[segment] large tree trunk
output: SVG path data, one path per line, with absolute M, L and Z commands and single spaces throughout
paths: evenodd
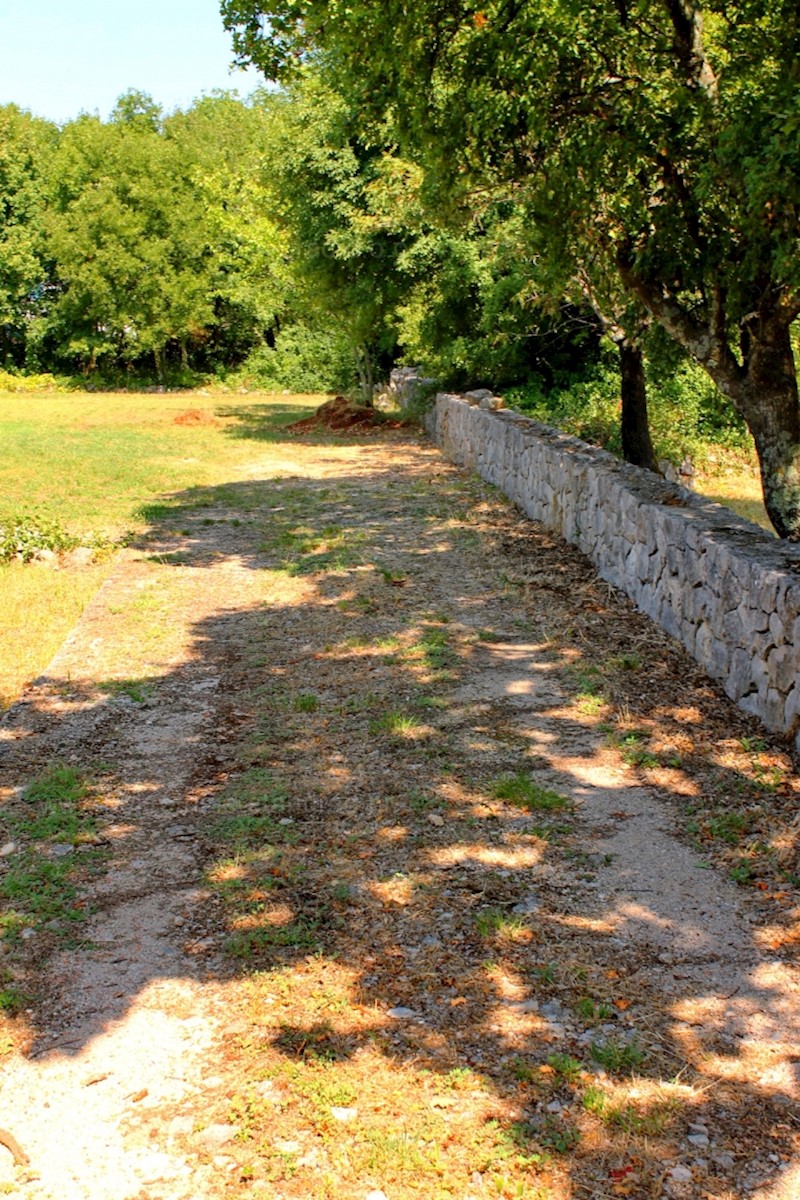
M 623 456 L 627 462 L 654 472 L 658 470 L 649 428 L 645 371 L 642 351 L 638 345 L 625 337 L 616 341 L 619 352 L 621 380 L 621 431 Z
M 753 436 L 760 464 L 765 507 L 779 537 L 800 542 L 800 407 L 795 366 L 791 346 L 789 325 L 784 320 L 775 320 L 761 325 L 758 340 L 751 340 L 746 358 L 746 369 L 739 382 L 726 389 Z
M 688 310 L 657 286 L 636 274 L 627 250 L 620 250 L 617 263 L 623 283 L 629 288 L 675 340 L 685 348 L 706 371 L 744 419 L 754 439 L 760 466 L 764 503 L 771 522 L 780 538 L 800 542 L 800 408 L 796 370 L 790 339 L 791 320 L 799 314 L 796 297 L 767 297 L 767 301 L 744 322 L 741 337 L 741 361 L 737 360 L 729 342 L 724 290 L 719 286 L 708 318 Z

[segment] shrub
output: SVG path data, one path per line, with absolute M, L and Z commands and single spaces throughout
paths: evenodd
M 349 341 L 339 332 L 298 323 L 286 327 L 278 334 L 274 349 L 264 345 L 255 350 L 235 373 L 226 377 L 227 384 L 265 390 L 284 389 L 295 392 L 323 392 L 347 389 L 353 385 L 355 378 L 354 361 Z
M 58 522 L 35 513 L 18 513 L 5 518 L 0 518 L 0 562 L 7 562 L 15 558 L 28 563 L 41 549 L 57 552 L 69 549 L 77 545 L 79 541 L 64 530 Z

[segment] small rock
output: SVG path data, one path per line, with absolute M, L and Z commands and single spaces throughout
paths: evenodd
M 62 858 L 71 855 L 74 851 L 74 846 L 64 843 L 59 843 L 50 847 L 50 856 L 54 858 Z
M 528 999 L 523 1001 L 511 1001 L 507 1002 L 507 1006 L 511 1009 L 518 1012 L 534 1012 L 538 1011 L 539 1007 L 538 1001 L 534 999 Z
M 203 1146 L 209 1149 L 221 1147 L 234 1139 L 240 1130 L 237 1126 L 226 1124 L 214 1124 L 208 1126 L 197 1135 L 197 1141 Z
M 428 814 L 428 822 L 436 827 L 440 827 L 444 826 L 444 819 L 441 815 L 436 813 Z
M 554 1100 L 546 1105 L 546 1111 L 550 1113 L 559 1114 L 563 1111 L 563 1104 L 557 1100 Z
M 401 1020 L 413 1018 L 417 1015 L 415 1011 L 409 1008 L 401 1006 L 397 1006 L 387 1011 L 387 1015 L 394 1019 Z
M 668 1173 L 671 1179 L 675 1182 L 692 1182 L 693 1178 L 692 1171 L 684 1165 L 678 1164 L 670 1169 Z
M 549 1020 L 560 1020 L 563 1015 L 563 1009 L 561 1005 L 558 1001 L 549 1001 L 541 1005 L 541 1012 L 542 1016 Z
M 343 1122 L 347 1122 L 356 1118 L 358 1114 L 357 1109 L 349 1107 L 344 1107 L 334 1106 L 330 1110 L 333 1117 L 337 1120 Z
M 690 1134 L 686 1140 L 693 1146 L 697 1148 L 707 1148 L 709 1145 L 709 1138 L 707 1134 L 701 1133 L 694 1134 Z
M 688 1126 L 689 1130 L 692 1134 L 708 1134 L 709 1130 L 705 1124 L 697 1122 L 690 1122 Z
M 187 1115 L 179 1116 L 173 1118 L 170 1122 L 168 1128 L 168 1132 L 170 1136 L 184 1136 L 192 1133 L 194 1126 L 194 1118 Z
M 714 1156 L 713 1161 L 720 1167 L 724 1169 L 732 1169 L 735 1164 L 735 1159 L 733 1155 L 728 1152 L 722 1152 Z
M 70 566 L 77 567 L 85 567 L 90 565 L 94 562 L 95 554 L 92 548 L 84 546 L 79 546 L 68 552 L 65 556 L 67 562 Z
M 21 932 L 20 936 L 22 940 L 30 940 L 36 936 L 36 929 L 29 927 L 25 927 Z
M 52 566 L 57 564 L 57 554 L 48 548 L 40 548 L 33 553 L 31 562 Z
M 536 912 L 540 906 L 540 902 L 537 897 L 531 895 L 526 897 L 520 902 L 513 907 L 512 911 L 517 914 L 531 914 Z
M 279 1153 L 286 1154 L 298 1154 L 302 1148 L 301 1142 L 289 1140 L 281 1140 L 274 1143 L 275 1148 Z
M 279 820 L 278 824 L 282 826 L 289 826 L 294 824 L 294 819 L 289 817 L 284 817 Z
M 389 1200 L 385 1193 L 381 1190 L 371 1190 L 367 1195 L 364 1200 Z
M 17 849 L 17 843 L 10 841 L 4 844 L 0 849 L 0 858 L 6 857 L 14 853 Z

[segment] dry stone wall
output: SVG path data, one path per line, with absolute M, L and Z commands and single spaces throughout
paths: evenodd
M 742 709 L 757 716 L 770 730 L 792 736 L 800 753 L 800 548 L 780 541 L 735 514 L 653 474 L 621 462 L 612 455 L 509 410 L 497 409 L 491 397 L 473 393 L 466 397 L 440 393 L 428 418 L 429 433 L 453 461 L 472 468 L 502 491 L 527 514 L 581 549 L 596 565 L 602 577 L 628 594 L 637 606 L 679 641 Z

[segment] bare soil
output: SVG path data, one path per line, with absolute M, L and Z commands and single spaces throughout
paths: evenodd
M 0 1145 L 0 1184 L 7 1194 L 41 1200 L 194 1200 L 201 1197 L 459 1198 L 695 1197 L 788 1200 L 800 1194 L 797 775 L 787 751 L 731 705 L 681 650 L 596 576 L 586 561 L 406 431 L 360 432 L 357 441 L 320 436 L 320 423 L 278 443 L 259 442 L 241 479 L 174 498 L 172 513 L 119 563 L 48 671 L 0 725 L 4 812 L 23 813 L 26 787 L 54 764 L 70 764 L 88 780 L 97 839 L 70 847 L 80 918 L 67 933 L 58 920 L 31 921 L 24 936 L 4 940 L 4 982 L 28 997 L 1 1037 L 0 1121 L 31 1159 L 25 1166 Z M 0 847 L 0 882 L 19 847 Z M 36 851 L 55 860 L 58 847 L 42 837 Z

